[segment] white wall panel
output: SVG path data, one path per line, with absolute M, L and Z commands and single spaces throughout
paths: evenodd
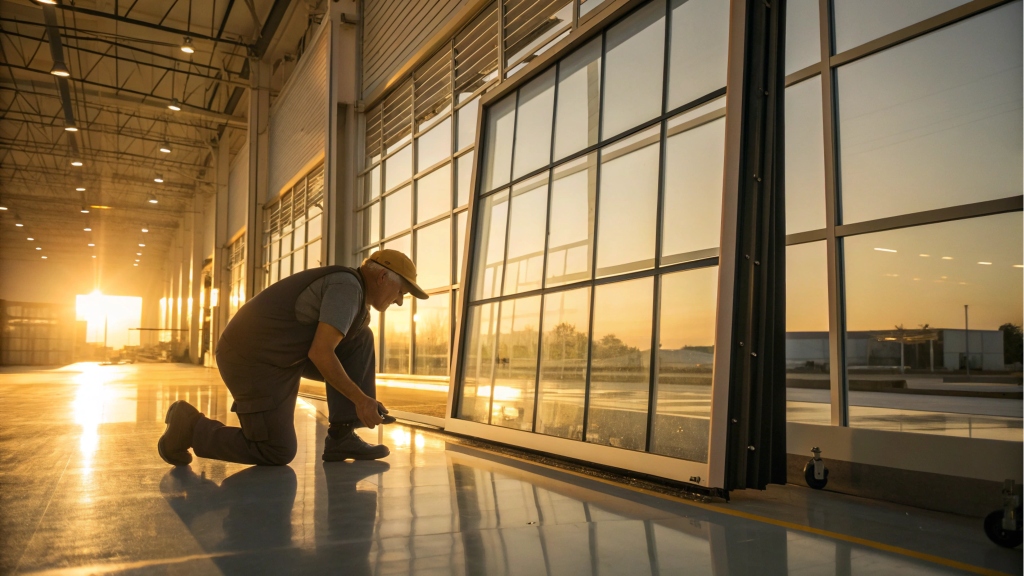
M 248 195 L 249 160 L 248 147 L 246 144 L 239 152 L 230 167 L 228 186 L 229 190 L 228 211 L 227 231 L 226 235 L 229 240 L 246 226 Z
M 453 18 L 464 5 L 468 4 L 468 0 L 365 0 L 364 5 L 363 56 L 363 98 L 368 97 L 388 80 L 409 60 L 442 28 Z
M 327 118 L 327 58 L 328 32 L 322 27 L 312 45 L 302 56 L 299 63 L 271 108 L 270 115 L 268 185 L 266 202 L 277 197 L 285 185 L 322 154 L 324 149 Z

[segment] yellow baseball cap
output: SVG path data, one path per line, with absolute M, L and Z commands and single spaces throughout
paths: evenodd
M 415 266 L 408 256 L 398 250 L 382 249 L 370 255 L 365 261 L 372 261 L 400 275 L 406 282 L 409 288 L 410 293 L 419 299 L 427 299 L 428 295 L 416 284 L 417 271 Z

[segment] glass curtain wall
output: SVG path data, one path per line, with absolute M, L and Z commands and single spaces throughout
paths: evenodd
M 228 308 L 228 318 L 230 319 L 246 301 L 245 288 L 245 235 L 243 234 L 228 247 L 228 267 L 230 276 Z
M 792 0 L 788 6 L 786 119 L 787 317 L 788 420 L 795 422 L 847 425 L 872 429 L 1022 441 L 1021 399 L 1022 249 L 1022 30 L 1021 1 L 984 5 L 967 14 L 950 10 L 966 2 L 865 3 L 854 0 Z M 863 45 L 887 36 L 887 45 L 867 50 Z
M 488 107 L 482 129 L 483 147 L 476 210 L 461 378 L 456 395 L 456 417 L 481 423 L 707 463 L 724 161 L 724 105 L 729 3 L 711 0 L 648 2 L 518 89 Z
M 321 255 L 322 217 L 324 182 L 324 169 L 322 164 L 304 176 L 290 189 L 264 209 L 263 246 L 263 280 L 265 288 L 279 280 L 306 269 L 322 266 Z

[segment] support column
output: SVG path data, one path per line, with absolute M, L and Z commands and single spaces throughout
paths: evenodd
M 324 217 L 326 224 L 322 261 L 329 264 L 355 265 L 356 230 L 354 209 L 357 195 L 355 175 L 359 124 L 356 106 L 358 99 L 358 3 L 354 0 L 343 0 L 329 4 L 327 17 L 329 25 L 327 72 L 328 76 L 328 121 L 325 146 L 325 190 Z
M 188 257 L 189 298 L 188 302 L 189 346 L 189 359 L 194 364 L 202 364 L 202 340 L 201 333 L 202 319 L 201 292 L 203 288 L 202 273 L 204 257 L 203 248 L 204 222 L 203 218 L 204 198 L 198 191 L 193 197 L 192 210 L 190 217 L 192 223 L 190 239 L 191 247 Z
M 219 337 L 228 320 L 228 307 L 223 299 L 229 297 L 230 287 L 230 272 L 228 268 L 228 231 L 229 199 L 230 148 L 226 141 L 222 141 L 215 150 L 214 155 L 216 185 L 214 254 L 212 266 L 213 276 L 213 287 L 218 295 L 211 314 L 213 324 L 211 332 L 210 352 L 213 359 L 212 366 L 216 366 L 216 348 Z
M 269 122 L 271 68 L 269 63 L 254 59 L 250 61 L 251 68 L 248 123 L 248 145 L 249 163 L 246 240 L 245 283 L 247 301 L 255 296 L 263 286 L 262 251 L 263 207 L 267 197 L 268 180 Z

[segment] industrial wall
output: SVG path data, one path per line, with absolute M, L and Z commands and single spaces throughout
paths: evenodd
M 230 167 L 228 183 L 229 196 L 228 203 L 228 215 L 226 237 L 230 239 L 235 237 L 246 225 L 246 215 L 248 198 L 249 172 L 248 146 L 246 145 L 239 151 Z

